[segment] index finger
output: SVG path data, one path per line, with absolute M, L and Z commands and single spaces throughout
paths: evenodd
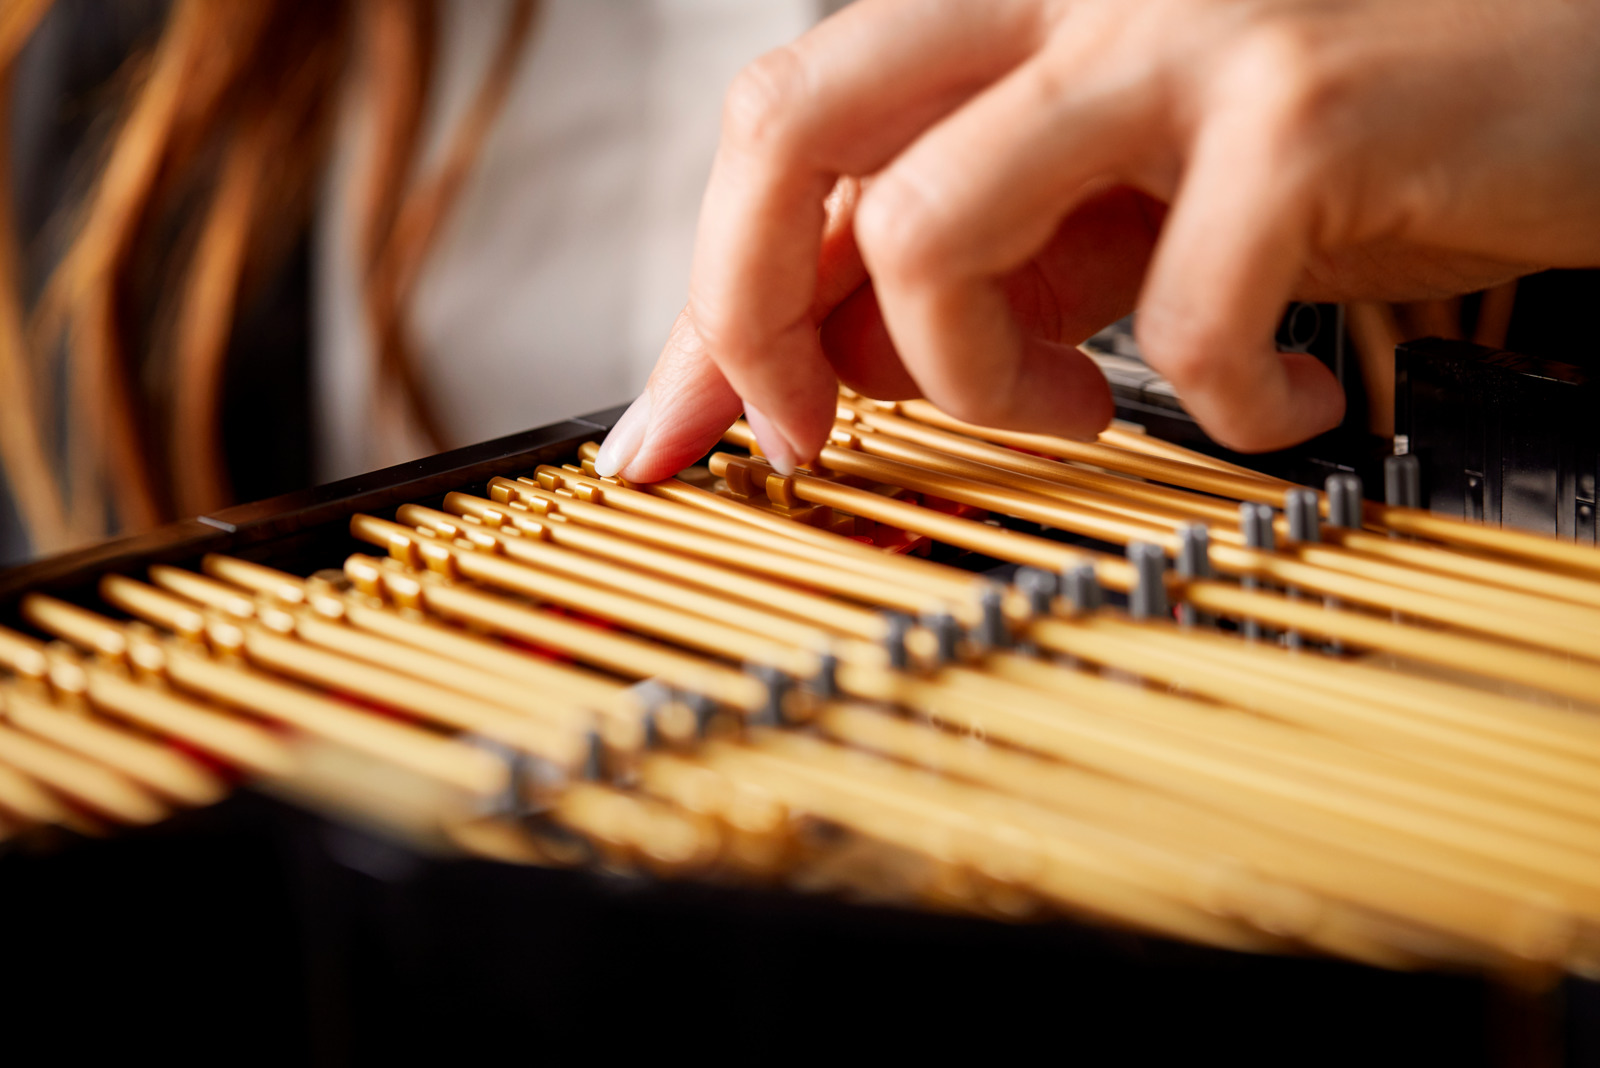
M 934 121 L 1033 52 L 1044 35 L 1038 5 L 1012 0 L 931 7 L 923 0 L 866 0 L 825 22 L 794 44 L 770 53 L 742 73 L 728 94 L 723 133 L 703 207 L 691 284 L 690 311 L 697 333 L 728 384 L 764 417 L 779 440 L 761 442 L 766 453 L 781 463 L 809 459 L 825 441 L 835 406 L 836 379 L 822 352 L 812 316 L 824 199 L 839 174 L 867 174 L 880 168 Z

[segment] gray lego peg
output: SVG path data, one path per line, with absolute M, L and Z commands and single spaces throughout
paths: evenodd
M 939 609 L 925 612 L 922 618 L 923 625 L 931 631 L 937 640 L 937 656 L 940 664 L 949 664 L 957 659 L 962 632 L 959 624 L 948 610 Z
M 508 772 L 505 786 L 493 796 L 484 801 L 481 809 L 483 815 L 517 817 L 528 814 L 530 762 L 541 759 L 520 752 L 506 743 L 479 735 L 472 735 L 465 738 L 469 743 L 493 756 L 505 764 Z
M 773 727 L 781 726 L 785 723 L 784 700 L 793 682 L 784 672 L 774 666 L 762 664 L 748 664 L 745 671 L 760 681 L 766 689 L 766 696 L 762 707 L 749 721 L 755 725 Z
M 1164 579 L 1166 556 L 1160 545 L 1146 542 L 1132 542 L 1127 547 L 1126 554 L 1135 571 L 1135 582 L 1129 596 L 1129 611 L 1135 619 L 1165 618 L 1169 610 Z
M 1200 523 L 1188 523 L 1178 527 L 1179 549 L 1176 561 L 1176 570 L 1184 579 L 1204 579 L 1212 576 L 1209 561 L 1209 534 L 1207 526 Z M 1208 621 L 1189 604 L 1180 604 L 1178 610 L 1178 617 L 1181 624 L 1187 627 Z
M 1039 568 L 1023 567 L 1016 572 L 1014 583 L 1016 587 L 1026 598 L 1031 612 L 1035 615 L 1049 615 L 1059 587 L 1057 575 Z
M 1319 512 L 1319 495 L 1313 490 L 1306 488 L 1295 488 L 1287 491 L 1285 498 L 1285 509 L 1289 530 L 1289 540 L 1294 543 L 1314 543 L 1320 541 L 1321 518 Z M 1304 643 L 1302 635 L 1298 631 L 1291 630 L 1285 633 L 1286 644 L 1293 649 L 1303 648 Z M 1285 591 L 1292 600 L 1299 595 L 1292 586 Z
M 1263 502 L 1246 501 L 1240 504 L 1241 531 L 1247 548 L 1270 552 L 1275 550 L 1274 511 L 1270 505 Z M 1243 624 L 1243 632 L 1247 640 L 1255 641 L 1262 637 L 1263 631 L 1259 623 L 1252 619 L 1246 619 Z M 1245 589 L 1257 589 L 1260 583 L 1252 576 L 1245 576 L 1241 584 Z
M 1005 620 L 1003 592 L 998 585 L 989 584 L 982 589 L 979 595 L 981 619 L 976 635 L 978 642 L 985 648 L 995 649 L 1004 648 L 1011 644 L 1010 633 Z
M 837 678 L 839 659 L 834 652 L 825 650 L 819 656 L 819 665 L 817 673 L 807 682 L 807 689 L 821 700 L 834 700 L 840 695 Z
M 1319 494 L 1308 488 L 1295 488 L 1287 491 L 1285 499 L 1285 511 L 1288 523 L 1290 541 L 1298 543 L 1320 541 L 1320 517 Z
M 1247 501 L 1240 504 L 1241 531 L 1247 547 L 1269 552 L 1275 549 L 1274 509 L 1268 503 Z
M 697 735 L 701 737 L 705 737 L 716 710 L 715 702 L 707 696 L 699 693 L 690 693 L 683 695 L 683 700 L 693 716 Z
M 1328 522 L 1333 527 L 1359 529 L 1362 525 L 1363 486 L 1360 478 L 1353 474 L 1340 473 L 1328 476 L 1325 485 L 1329 506 Z
M 673 695 L 670 688 L 658 680 L 651 679 L 640 682 L 631 688 L 635 698 L 643 710 L 641 719 L 645 735 L 645 748 L 657 748 L 661 741 L 658 719 L 660 712 L 672 699 Z
M 1176 561 L 1176 569 L 1183 577 L 1197 579 L 1210 577 L 1211 573 L 1209 562 L 1209 532 L 1207 527 L 1200 523 L 1186 523 L 1178 528 L 1179 550 Z
M 1362 525 L 1363 486 L 1359 477 L 1352 474 L 1335 474 L 1328 477 L 1325 484 L 1328 501 L 1328 521 L 1330 526 L 1342 528 L 1359 529 Z M 1341 643 L 1336 640 L 1326 643 L 1325 650 L 1331 654 L 1337 654 L 1343 651 Z M 1338 608 L 1338 600 L 1325 596 L 1324 603 L 1329 609 Z
M 581 777 L 586 780 L 597 781 L 601 779 L 604 771 L 604 747 L 599 731 L 591 728 L 586 734 L 585 738 L 587 749 L 581 772 Z
M 1420 479 L 1421 475 L 1421 466 L 1419 458 L 1413 454 L 1386 456 L 1384 463 L 1385 501 L 1388 505 L 1407 508 L 1422 508 Z
M 1103 604 L 1103 594 L 1093 564 L 1085 562 L 1070 567 L 1063 573 L 1061 581 L 1061 593 L 1074 615 L 1093 613 Z
M 906 671 L 909 666 L 909 657 L 906 647 L 906 637 L 912 625 L 912 619 L 901 612 L 886 611 L 884 615 L 886 623 L 886 632 L 883 640 L 890 668 L 897 671 Z

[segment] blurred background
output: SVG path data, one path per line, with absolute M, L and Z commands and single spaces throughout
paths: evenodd
M 722 91 L 741 66 L 843 6 L 844 0 L 88 0 L 4 0 L 0 15 L 0 295 L 0 566 L 559 420 L 626 401 L 639 391 L 685 295 L 698 205 L 717 139 Z M 1308 344 L 1334 366 L 1352 399 L 1344 431 L 1375 457 L 1391 451 L 1395 343 L 1410 337 L 1454 336 L 1583 365 L 1591 362 L 1597 272 L 1553 272 L 1461 300 L 1333 308 Z M 1140 363 L 1128 322 L 1097 340 L 1111 380 L 1162 401 L 1162 427 L 1199 448 L 1206 441 L 1160 378 Z
M 696 215 L 717 137 L 722 92 L 743 64 L 802 32 L 843 0 L 329 0 L 8 0 L 0 14 L 0 65 L 7 153 L 0 175 L 10 216 L 0 227 L 0 565 L 239 501 L 261 498 L 624 402 L 639 392 L 685 295 Z

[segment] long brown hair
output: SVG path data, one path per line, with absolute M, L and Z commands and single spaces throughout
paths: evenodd
M 220 408 L 224 362 L 234 318 L 243 298 L 283 260 L 308 219 L 346 77 L 368 120 L 372 145 L 355 188 L 364 304 L 381 381 L 394 382 L 414 422 L 438 447 L 438 420 L 417 383 L 404 316 L 419 272 L 506 96 L 536 12 L 536 0 L 512 0 L 501 41 L 439 164 L 422 172 L 421 135 L 435 59 L 439 0 L 353 0 L 301 3 L 290 0 L 175 0 L 155 47 L 127 62 L 116 128 L 74 222 L 72 240 L 33 309 L 24 308 L 8 152 L 0 151 L 0 464 L 36 551 L 49 551 L 114 530 L 141 530 L 175 515 L 201 514 L 228 502 L 230 494 L 221 445 Z M 8 145 L 11 83 L 16 60 L 53 0 L 9 0 L 0 12 L 0 146 Z M 52 455 L 57 410 L 68 412 L 64 463 Z M 41 385 L 65 380 L 67 397 L 53 397 Z

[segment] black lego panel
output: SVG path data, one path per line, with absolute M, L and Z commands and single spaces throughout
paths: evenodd
M 1454 341 L 1429 338 L 1401 345 L 1396 352 L 1396 451 L 1413 453 L 1421 460 L 1423 503 L 1441 514 L 1526 529 L 1591 544 L 1596 541 L 1595 488 L 1599 449 L 1593 415 L 1598 394 L 1588 371 L 1575 365 Z

